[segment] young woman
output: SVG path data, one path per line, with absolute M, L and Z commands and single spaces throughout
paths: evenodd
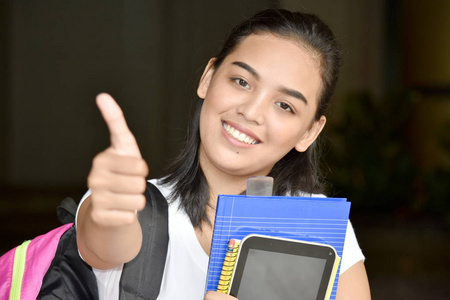
M 265 10 L 237 26 L 230 34 L 220 52 L 208 62 L 196 91 L 200 100 L 186 148 L 172 165 L 169 174 L 160 180 L 151 180 L 169 200 L 169 246 L 159 299 L 235 299 L 230 296 L 212 292 L 203 295 L 214 219 L 215 205 L 218 194 L 240 194 L 245 190 L 248 177 L 266 175 L 274 177 L 274 195 L 310 195 L 321 192 L 316 156 L 316 139 L 326 123 L 324 112 L 335 87 L 339 65 L 339 54 L 334 36 L 327 26 L 314 15 L 295 13 L 284 10 Z M 88 182 L 91 193 L 81 204 L 77 216 L 77 237 L 80 254 L 86 262 L 94 268 L 101 299 L 118 299 L 118 286 L 123 264 L 133 259 L 140 251 L 142 244 L 142 232 L 135 213 L 145 206 L 144 192 L 146 184 L 147 166 L 119 107 L 109 95 L 103 93 L 97 97 L 97 103 L 111 133 L 111 146 L 94 159 Z M 337 295 L 337 299 L 370 299 L 368 282 L 363 262 L 364 258 L 358 245 L 350 223 L 347 231 Z

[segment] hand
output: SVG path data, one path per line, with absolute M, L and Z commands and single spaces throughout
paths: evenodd
M 135 138 L 129 129 L 126 122 L 122 111 L 119 106 L 109 94 L 99 94 L 96 99 L 97 105 L 109 129 L 111 146 L 104 151 L 100 153 L 94 158 L 93 163 L 88 179 L 88 186 L 91 190 L 91 216 L 93 221 L 98 225 L 106 227 L 113 227 L 131 224 L 137 220 L 136 211 L 141 210 L 145 207 L 146 200 L 144 194 L 146 187 L 146 177 L 148 174 L 148 167 L 142 157 Z
M 210 291 L 206 293 L 204 300 L 235 300 L 238 299 L 234 297 L 229 295 L 218 292 L 212 291 Z

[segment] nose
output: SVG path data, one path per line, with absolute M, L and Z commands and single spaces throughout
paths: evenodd
M 252 123 L 256 123 L 258 125 L 264 124 L 266 116 L 268 101 L 268 95 L 265 93 L 260 93 L 256 95 L 254 94 L 250 95 L 246 98 L 237 106 L 237 110 L 238 114 L 242 115 L 245 120 Z

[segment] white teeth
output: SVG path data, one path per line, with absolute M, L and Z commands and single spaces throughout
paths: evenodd
M 228 133 L 236 139 L 242 142 L 249 144 L 256 144 L 256 141 L 252 138 L 232 127 L 228 124 L 227 123 L 223 123 L 223 126 L 226 132 Z
M 246 136 L 246 135 L 242 133 L 238 136 L 238 140 L 243 141 L 244 141 L 244 140 Z

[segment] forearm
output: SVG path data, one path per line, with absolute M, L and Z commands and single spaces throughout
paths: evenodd
M 119 226 L 104 226 L 99 224 L 92 216 L 92 206 L 91 197 L 88 197 L 81 206 L 78 213 L 77 222 L 77 242 L 80 253 L 84 260 L 91 266 L 98 269 L 110 269 L 122 264 L 130 261 L 139 253 L 142 243 L 142 229 L 136 216 L 126 224 Z

